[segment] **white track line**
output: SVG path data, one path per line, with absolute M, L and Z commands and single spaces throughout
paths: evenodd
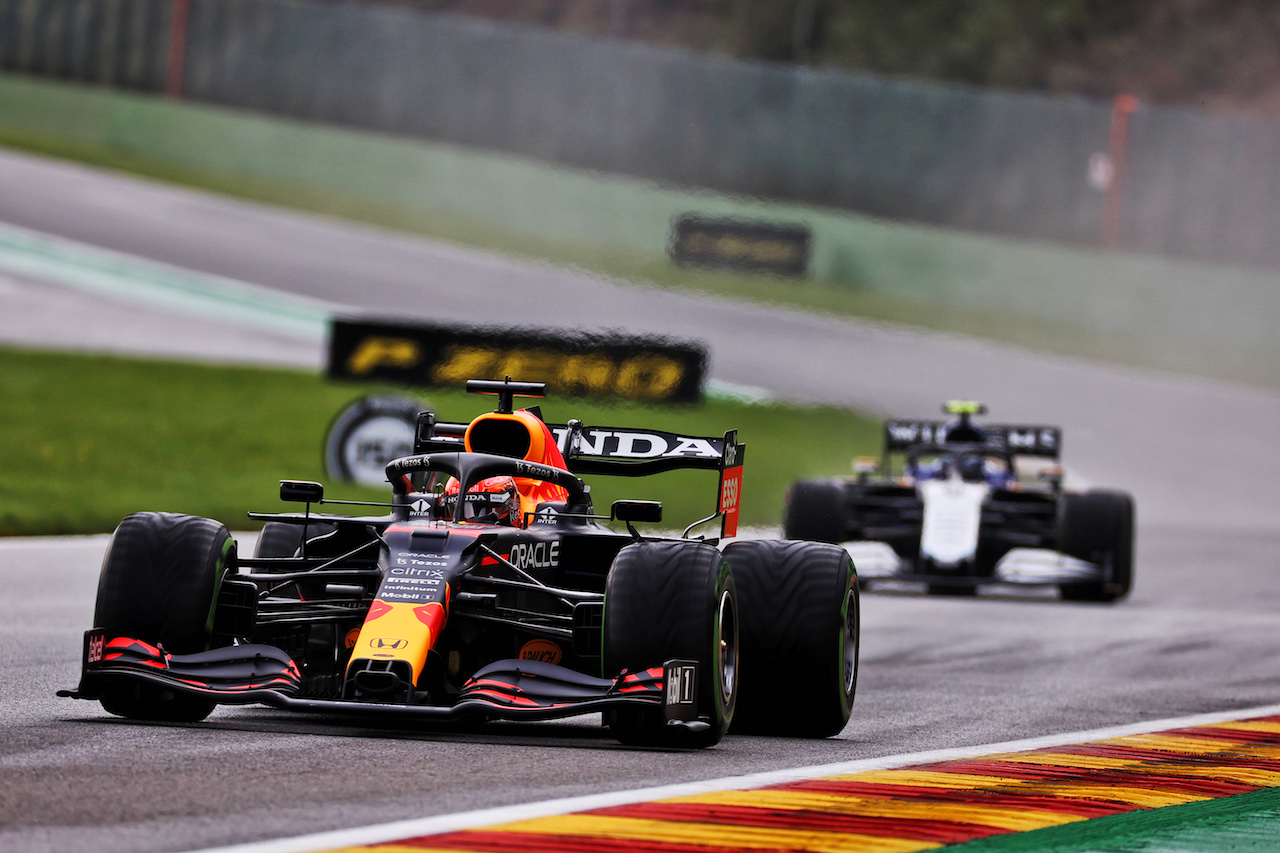
M 111 534 L 87 534 L 85 535 L 0 537 L 0 552 L 7 551 L 36 550 L 53 550 L 74 547 L 104 547 Z
M 121 299 L 127 299 L 217 317 L 256 327 L 263 327 L 309 339 L 323 339 L 328 331 L 329 315 L 345 308 L 325 301 L 184 268 L 0 222 L 0 271 L 58 283 L 64 286 Z
M 1266 706 L 1137 723 L 978 746 L 920 752 L 662 786 L 478 810 L 323 833 L 204 850 L 199 853 L 303 853 L 387 842 L 401 839 L 660 799 L 730 790 L 750 789 L 814 778 L 894 768 L 1008 752 L 1024 751 L 1243 719 L 1280 714 L 1280 705 Z

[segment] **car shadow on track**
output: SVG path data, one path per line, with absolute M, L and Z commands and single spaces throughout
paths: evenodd
M 993 585 L 983 587 L 974 594 L 966 595 L 931 593 L 921 583 L 909 581 L 886 581 L 874 582 L 861 590 L 863 596 L 905 599 L 977 601 L 1003 601 L 1064 607 L 1083 606 L 1109 606 L 1113 603 L 1069 601 L 1063 599 L 1054 587 L 1042 588 Z
M 270 708 L 241 707 L 219 713 L 200 723 L 178 723 L 130 720 L 113 716 L 64 718 L 64 722 L 108 726 L 138 726 L 215 731 L 370 739 L 380 739 L 442 743 L 541 748 L 659 752 L 701 752 L 680 748 L 625 746 L 614 739 L 610 731 L 599 723 L 599 715 L 589 715 L 574 721 L 457 723 L 449 725 L 425 725 L 420 722 L 354 720 L 338 716 L 282 714 Z

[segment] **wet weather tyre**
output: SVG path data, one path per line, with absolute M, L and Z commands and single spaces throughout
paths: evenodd
M 1063 495 L 1061 526 L 1061 551 L 1070 556 L 1090 562 L 1101 564 L 1104 568 L 1104 579 L 1097 582 L 1061 584 L 1059 588 L 1062 599 L 1078 601 L 1112 602 L 1128 596 L 1133 582 L 1134 504 L 1131 496 L 1123 492 L 1096 490 L 1080 494 Z
M 142 512 L 127 516 L 116 529 L 105 556 L 99 580 L 94 625 L 112 636 L 126 636 L 159 645 L 172 654 L 191 654 L 209 649 L 221 581 L 228 570 L 234 570 L 237 549 L 225 526 L 214 520 L 170 513 Z M 129 682 L 107 685 L 100 702 L 108 712 L 133 719 L 192 722 L 203 719 L 214 709 L 214 703 L 152 685 Z
M 856 570 L 848 553 L 835 545 L 811 542 L 749 540 L 730 543 L 725 549 L 738 588 L 741 642 L 740 692 L 733 732 L 819 738 L 837 735 L 849 721 L 856 690 L 860 631 L 860 598 Z
M 265 558 L 285 558 L 294 557 L 301 547 L 305 535 L 308 542 L 320 537 L 330 535 L 336 528 L 336 524 L 321 522 L 314 522 L 304 525 L 276 521 L 266 522 L 259 535 L 255 548 L 254 556 Z
M 333 556 L 331 548 L 326 551 L 323 544 L 317 544 L 317 540 L 335 533 L 336 525 L 324 522 L 314 522 L 304 525 L 285 522 L 273 521 L 266 523 L 258 536 L 254 552 L 254 558 L 288 559 L 298 555 L 305 539 L 308 544 L 308 556 Z M 323 597 L 325 581 L 308 581 L 285 587 L 281 594 L 288 597 L 315 598 Z M 278 567 L 259 567 L 258 570 L 288 572 L 297 570 L 297 565 L 287 563 Z M 327 626 L 315 626 L 312 630 L 328 631 Z
M 698 662 L 697 715 L 709 726 L 697 731 L 668 725 L 662 708 L 618 709 L 606 714 L 604 719 L 617 739 L 626 744 L 672 747 L 709 747 L 718 742 L 731 724 L 737 700 L 738 617 L 736 591 L 729 564 L 718 550 L 706 544 L 681 541 L 636 543 L 623 548 L 612 563 L 606 583 L 603 620 L 602 665 L 605 677 L 659 666 L 671 659 L 688 659 Z
M 259 534 L 255 547 L 254 556 L 264 558 L 280 558 L 293 557 L 301 546 L 303 539 L 303 527 L 283 522 L 267 522 Z
M 838 543 L 848 538 L 846 531 L 850 522 L 844 483 L 834 480 L 802 480 L 793 484 L 788 495 L 784 519 L 784 535 L 786 539 Z

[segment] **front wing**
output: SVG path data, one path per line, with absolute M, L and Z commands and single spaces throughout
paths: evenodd
M 969 575 L 916 572 L 910 562 L 902 560 L 888 543 L 872 541 L 852 541 L 839 544 L 851 555 L 861 581 L 893 580 L 933 583 L 958 586 L 995 584 L 1036 585 L 1053 585 L 1104 581 L 1106 573 L 1103 565 L 1082 560 L 1050 549 L 1034 548 L 1013 548 L 1000 558 L 991 575 Z
M 598 678 L 546 662 L 516 659 L 497 661 L 476 672 L 450 704 L 402 704 L 300 697 L 301 679 L 297 666 L 280 648 L 260 644 L 231 646 L 189 655 L 174 655 L 157 646 L 130 637 L 111 637 L 96 629 L 86 632 L 80 685 L 73 691 L 58 691 L 59 696 L 95 700 L 114 682 L 129 681 L 145 683 L 222 704 L 262 704 L 291 711 L 444 721 L 467 718 L 519 720 L 548 720 L 625 707 L 661 710 L 671 726 L 697 731 L 710 724 L 695 718 L 693 682 L 701 675 L 695 661 L 671 660 L 658 667 L 621 673 L 614 679 Z

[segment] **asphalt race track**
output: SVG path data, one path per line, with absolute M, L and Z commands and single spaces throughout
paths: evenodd
M 373 313 L 488 322 L 626 328 L 703 339 L 711 346 L 715 379 L 760 387 L 787 398 L 844 403 L 902 416 L 933 416 L 943 398 L 983 399 L 1001 420 L 1061 423 L 1071 476 L 1135 493 L 1139 522 L 1136 588 L 1130 600 L 1115 606 L 1061 603 L 1051 596 L 988 595 L 965 601 L 886 592 L 863 597 L 862 670 L 853 721 L 839 738 L 816 742 L 729 736 L 717 749 L 694 753 L 622 750 L 594 724 L 496 725 L 468 731 L 373 727 L 256 709 L 222 710 L 198 726 L 138 725 L 52 694 L 76 683 L 81 632 L 88 626 L 105 537 L 0 542 L 0 850 L 186 850 L 491 806 L 1052 734 L 1280 702 L 1280 586 L 1273 577 L 1280 548 L 1280 456 L 1273 436 L 1280 421 L 1280 397 L 1273 393 L 1030 353 L 983 343 L 657 291 L 307 216 L 260 208 L 47 161 L 0 153 L 0 222 Z M 78 290 L 5 268 L 0 256 L 0 341 L 318 366 L 318 341 Z

